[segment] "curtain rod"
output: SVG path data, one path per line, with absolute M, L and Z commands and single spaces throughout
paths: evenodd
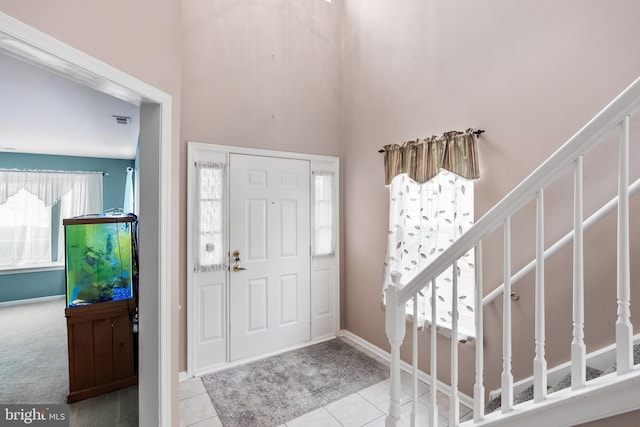
M 481 134 L 485 132 L 485 130 L 477 129 L 479 130 L 472 131 L 471 133 L 477 135 L 475 136 L 480 136 Z M 385 151 L 384 149 L 380 149 L 379 151 L 378 149 L 378 153 L 384 153 Z
M 77 171 L 55 170 L 33 169 L 16 169 L 0 168 L 0 171 L 15 172 L 28 172 L 51 173 L 64 173 L 87 174 L 101 174 L 104 176 L 109 176 L 109 172 L 97 171 Z

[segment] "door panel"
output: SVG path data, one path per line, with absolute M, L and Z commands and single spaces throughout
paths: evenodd
M 309 161 L 232 154 L 230 158 L 230 249 L 239 251 L 237 266 L 243 269 L 235 272 L 233 258 L 230 276 L 230 360 L 236 360 L 269 352 L 310 340 L 310 286 Z
M 225 325 L 223 316 L 225 311 L 224 308 L 224 283 L 213 283 L 215 284 L 206 285 L 199 288 L 200 296 L 199 295 L 200 307 L 199 313 L 202 317 L 201 323 L 202 327 L 200 339 L 200 343 L 216 342 L 224 339 L 224 335 L 223 330 Z
M 247 219 L 247 228 L 246 233 L 248 240 L 248 252 L 249 256 L 247 261 L 267 261 L 267 255 L 267 200 L 247 200 L 247 211 L 246 215 Z
M 280 277 L 280 285 L 279 289 L 281 314 L 280 319 L 280 326 L 283 326 L 298 322 L 297 309 L 297 298 L 298 280 L 297 275 L 293 275 L 288 275 Z

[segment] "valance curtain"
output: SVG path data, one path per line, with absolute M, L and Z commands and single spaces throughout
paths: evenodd
M 422 140 L 408 141 L 401 145 L 395 144 L 384 146 L 385 184 L 390 185 L 393 178 L 405 172 L 414 181 L 421 184 L 433 179 L 443 168 L 466 179 L 479 179 L 479 167 L 476 143 L 477 139 L 471 128 L 464 132 L 454 131 L 446 132 L 440 137 L 433 136 Z
M 225 222 L 225 216 L 226 203 L 225 192 L 226 164 L 208 161 L 196 161 L 195 166 L 195 187 L 197 192 L 196 197 L 195 210 L 194 245 L 193 251 L 194 255 L 194 271 L 203 272 L 221 271 L 227 269 L 223 231 Z
M 464 133 L 454 131 L 445 133 L 442 137 L 434 137 L 402 144 L 385 146 L 385 177 L 390 189 L 389 223 L 387 248 L 384 266 L 384 289 L 391 283 L 390 274 L 394 270 L 402 273 L 401 284 L 405 285 L 474 224 L 474 214 L 473 179 L 479 178 L 479 169 L 475 135 L 469 131 Z M 458 279 L 458 332 L 461 340 L 471 340 L 475 333 L 473 291 L 475 284 L 475 266 L 474 251 L 472 250 L 459 259 L 457 273 Z M 452 268 L 448 268 L 436 279 L 437 309 L 437 330 L 446 334 L 450 333 L 452 320 Z M 429 324 L 431 317 L 431 282 L 418 295 L 418 325 L 422 327 Z M 406 311 L 410 317 L 413 313 L 413 302 L 409 301 Z
M 4 235 L 2 258 L 0 265 L 13 266 L 51 262 L 61 262 L 64 258 L 64 233 L 62 219 L 87 214 L 101 213 L 103 209 L 103 176 L 101 172 L 46 171 L 0 170 L 0 228 L 11 231 L 8 235 Z M 58 240 L 52 242 L 52 230 L 58 228 Z M 53 215 L 51 207 L 59 203 L 58 214 Z
M 77 185 L 91 185 L 91 191 L 99 191 L 99 194 L 93 195 L 102 201 L 102 173 L 96 172 L 41 171 L 9 170 L 0 170 L 0 205 L 6 203 L 7 199 L 17 193 L 20 189 L 24 189 L 37 197 L 48 207 L 56 203 Z

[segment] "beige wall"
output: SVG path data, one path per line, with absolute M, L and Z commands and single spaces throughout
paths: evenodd
M 172 194 L 178 194 L 179 171 L 178 166 L 179 153 L 178 144 L 180 117 L 180 0 L 142 0 L 133 2 L 122 0 L 103 2 L 80 2 L 68 0 L 45 2 L 34 0 L 8 0 L 0 3 L 1 11 L 142 81 L 172 96 L 173 104 Z M 177 409 L 178 397 L 177 393 L 178 349 L 176 345 L 173 357 L 175 375 L 173 379 L 172 398 Z M 172 272 L 172 301 L 178 301 L 178 266 L 176 257 Z M 172 336 L 178 338 L 177 308 L 173 317 Z M 179 241 L 177 224 L 172 231 L 171 241 Z M 173 411 L 173 425 L 178 425 L 178 411 Z M 174 203 L 173 218 L 178 218 L 178 206 Z
M 188 140 L 216 144 L 336 156 L 342 156 L 341 125 L 342 103 L 341 84 L 341 9 L 338 2 L 329 3 L 319 0 L 288 1 L 284 0 L 231 0 L 212 2 L 208 0 L 191 0 L 183 3 L 182 64 L 182 104 L 180 148 L 180 228 L 182 236 L 186 236 L 186 148 Z M 186 370 L 186 238 L 181 238 L 180 303 L 183 308 L 180 317 L 180 371 Z
M 345 153 L 344 160 L 345 202 L 345 299 L 344 322 L 346 329 L 383 348 L 388 348 L 380 300 L 386 232 L 388 199 L 383 180 L 382 156 L 376 152 L 381 146 L 471 126 L 487 130 L 479 141 L 482 176 L 476 185 L 476 216 L 481 216 L 629 84 L 640 75 L 640 56 L 634 54 L 640 31 L 635 18 L 640 12 L 640 4 L 632 0 L 617 2 L 615 8 L 605 1 L 490 1 L 476 2 L 424 0 L 392 1 L 347 0 L 345 8 L 344 61 Z M 600 262 L 615 250 L 615 234 L 608 226 L 616 223 L 614 218 L 587 235 L 587 315 L 599 321 L 588 320 L 585 329 L 588 352 L 613 341 L 615 316 L 615 267 Z M 571 331 L 570 273 L 571 249 L 547 264 L 547 355 L 550 367 L 568 360 Z M 530 277 L 516 287 L 522 299 L 513 306 L 514 326 L 514 375 L 517 379 L 531 374 L 533 353 L 533 295 Z M 486 306 L 485 381 L 488 390 L 498 388 L 501 369 L 501 302 Z M 585 212 L 590 213 L 604 190 L 612 197 L 616 180 L 607 179 L 594 167 L 601 161 L 607 170 L 615 167 L 615 152 L 603 150 L 585 159 Z M 511 227 L 524 226 L 525 232 L 514 232 L 513 262 L 514 272 L 534 256 L 532 203 L 525 212 L 514 217 Z M 547 216 L 559 218 L 563 227 L 571 222 L 572 184 L 570 176 L 547 191 Z M 487 292 L 502 282 L 501 230 L 485 242 L 485 288 Z M 473 391 L 473 346 L 461 346 L 461 390 L 468 394 Z M 440 338 L 440 379 L 449 380 L 448 341 Z M 561 228 L 549 225 L 546 234 L 551 243 L 565 232 Z M 423 369 L 428 371 L 427 339 L 421 341 Z M 402 355 L 408 359 L 411 351 L 405 341 Z M 632 257 L 639 256 L 638 242 L 634 242 Z M 634 293 L 639 291 L 638 278 L 634 278 Z M 631 128 L 637 132 L 637 119 Z
M 180 252 L 172 279 L 176 300 L 179 286 L 181 303 L 179 361 L 174 371 L 186 369 L 185 318 L 186 140 L 195 140 L 209 143 L 342 156 L 344 196 L 343 327 L 386 349 L 380 290 L 387 220 L 387 190 L 383 187 L 382 157 L 376 152 L 382 145 L 476 125 L 487 130 L 479 142 L 483 176 L 476 186 L 476 214 L 484 213 L 628 84 L 640 74 L 640 57 L 636 54 L 640 28 L 635 23 L 640 7 L 634 0 L 619 1 L 614 8 L 605 1 L 529 1 L 440 2 L 436 0 L 378 1 L 355 0 L 337 1 L 187 1 L 161 0 L 94 2 L 3 1 L 0 10 L 166 92 L 174 98 L 173 188 L 175 225 L 172 238 Z M 600 309 L 600 291 L 613 286 L 612 271 L 596 264 L 611 249 L 611 231 L 604 227 L 586 239 L 595 249 L 586 256 L 597 267 L 589 277 L 587 312 Z M 531 292 L 524 283 L 520 288 L 521 302 L 513 306 L 518 336 L 514 360 L 516 376 L 529 375 L 532 346 Z M 570 336 L 570 305 L 561 290 L 567 283 L 549 283 L 549 330 L 551 343 Z M 487 388 L 496 388 L 500 369 L 500 307 L 497 303 L 486 310 L 487 326 L 496 333 L 487 337 Z M 605 323 L 587 326 L 588 345 L 593 349 L 612 338 L 611 314 Z M 551 191 L 547 208 L 561 216 L 568 208 L 566 187 Z M 520 235 L 514 250 L 514 268 L 529 260 L 523 255 L 531 251 L 531 235 Z M 498 284 L 500 262 L 488 262 L 486 284 L 489 289 Z M 548 277 L 567 276 L 556 271 L 570 260 L 570 252 L 548 266 Z M 550 365 L 564 360 L 568 340 L 560 350 L 549 350 Z M 467 367 L 461 374 L 463 392 L 470 393 L 473 374 Z M 462 347 L 462 365 L 472 366 L 472 348 Z M 587 189 L 606 183 L 594 171 Z M 500 244 L 497 237 L 487 242 L 489 254 Z M 527 225 L 530 214 L 513 220 Z M 440 372 L 444 372 L 448 361 L 444 351 Z M 550 229 L 548 237 L 560 235 L 561 230 Z M 639 248 L 635 241 L 632 255 L 637 259 Z M 614 311 L 614 301 L 605 302 Z

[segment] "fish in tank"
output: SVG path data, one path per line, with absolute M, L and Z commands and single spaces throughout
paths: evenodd
M 66 289 L 67 307 L 81 306 L 104 302 L 134 298 L 134 287 L 137 283 L 135 272 L 136 265 L 135 240 L 136 220 L 134 215 L 119 217 L 93 216 L 64 219 L 66 250 Z

